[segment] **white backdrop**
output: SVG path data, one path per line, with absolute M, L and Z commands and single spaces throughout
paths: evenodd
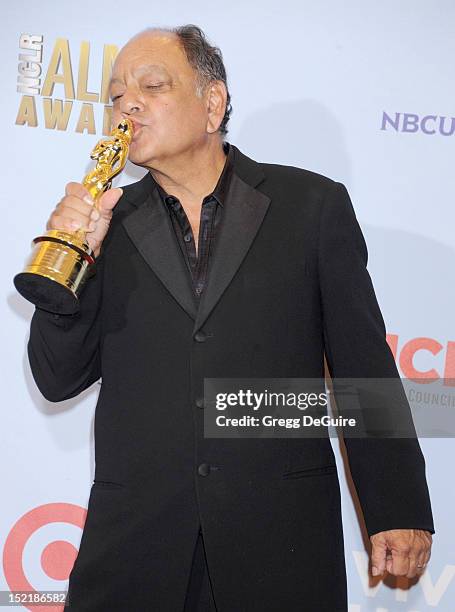
M 141 0 L 123 5 L 105 0 L 69 2 L 18 0 L 2 5 L 2 146 L 3 258 L 0 270 L 4 299 L 0 302 L 3 336 L 1 345 L 2 385 L 2 497 L 0 539 L 3 555 L 0 589 L 64 590 L 80 537 L 93 471 L 93 418 L 98 390 L 97 384 L 76 399 L 54 404 L 42 398 L 33 383 L 25 352 L 33 306 L 16 294 L 11 279 L 22 269 L 33 237 L 43 232 L 48 217 L 69 180 L 81 180 L 89 166 L 89 152 L 102 133 L 103 103 L 75 99 L 72 104 L 66 130 L 46 127 L 43 96 L 39 93 L 25 99 L 16 91 L 21 33 L 42 36 L 41 91 L 57 38 L 68 42 L 72 72 L 65 75 L 67 88 L 72 76 L 76 96 L 82 41 L 91 43 L 87 66 L 88 89 L 97 100 L 101 85 L 104 44 L 123 45 L 132 34 L 148 26 L 197 23 L 224 52 L 234 107 L 228 140 L 257 160 L 295 165 L 327 175 L 347 185 L 369 248 L 369 267 L 390 338 L 397 341 L 397 360 L 407 342 L 414 348 L 413 366 L 420 371 L 435 368 L 439 375 L 455 378 L 455 339 L 452 323 L 455 298 L 453 225 L 455 115 L 454 110 L 455 5 L 452 0 L 313 1 L 232 0 L 229 4 L 204 1 L 169 0 L 165 3 Z M 341 473 L 350 612 L 421 612 L 432 610 L 451 612 L 455 609 L 455 536 L 453 528 L 454 486 L 450 476 L 455 457 L 454 440 L 422 440 L 437 532 L 430 566 L 417 584 L 408 589 L 405 580 L 368 583 L 366 551 L 344 474 L 337 441 L 333 441 Z M 75 131 L 82 111 L 84 118 L 95 121 L 96 135 Z M 50 98 L 69 103 L 63 84 L 57 82 Z M 130 166 L 118 184 L 136 181 L 143 173 Z M 400 363 L 402 376 L 410 375 L 411 361 Z M 427 347 L 429 338 L 437 348 L 431 353 Z

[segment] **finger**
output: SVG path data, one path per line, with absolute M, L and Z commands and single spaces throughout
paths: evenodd
M 425 560 L 425 553 L 426 547 L 422 546 L 412 551 L 409 557 L 409 569 L 406 575 L 407 578 L 413 578 L 424 570 Z
M 422 557 L 422 562 L 419 561 L 419 564 L 424 566 L 423 567 L 418 569 L 422 569 L 422 572 L 428 564 L 431 557 L 431 549 L 426 549 L 423 554 Z
M 75 208 L 69 207 L 58 207 L 50 218 L 54 215 L 60 218 L 71 218 L 72 220 L 79 221 L 81 225 L 88 226 L 90 222 L 90 215 L 81 212 Z
M 61 230 L 66 231 L 73 232 L 81 229 L 85 231 L 94 231 L 96 225 L 94 222 L 86 223 L 86 219 L 81 220 L 75 217 L 56 215 L 55 213 L 51 218 L 49 224 L 49 229 Z
M 427 554 L 425 550 L 420 552 L 416 558 L 416 574 L 414 575 L 421 575 L 425 570 L 427 563 L 426 558 L 427 560 Z M 411 576 L 409 577 L 413 577 L 415 576 Z
M 373 541 L 372 546 L 371 558 L 372 574 L 374 576 L 382 575 L 386 569 L 386 549 L 384 545 L 380 543 Z
M 79 213 L 83 214 L 87 217 L 89 217 L 92 211 L 95 210 L 93 205 L 88 204 L 79 198 L 75 196 L 65 196 L 59 203 L 56 208 L 59 212 L 59 214 L 63 214 L 63 211 L 67 208 L 74 209 Z
M 92 221 L 91 220 L 88 226 L 84 231 L 87 233 L 91 233 L 96 231 L 97 227 L 97 223 Z
M 116 189 L 111 189 L 107 191 L 102 195 L 98 201 L 98 205 L 97 206 L 101 213 L 106 212 L 110 212 L 115 206 L 122 195 L 124 191 L 120 188 L 114 188 Z
M 410 566 L 410 562 L 409 551 L 404 552 L 400 551 L 392 550 L 391 553 L 391 559 L 389 564 L 390 568 L 389 573 L 396 576 L 406 576 L 409 570 Z
M 429 532 L 425 530 L 426 531 L 422 531 L 423 536 L 427 542 L 429 547 L 431 548 L 432 542 L 432 534 Z
M 87 203 L 93 203 L 93 199 L 86 187 L 80 183 L 73 182 L 69 182 L 65 188 L 65 194 L 75 196 L 81 199 L 86 198 Z
M 425 570 L 426 566 L 427 566 L 431 556 L 432 534 L 427 531 L 424 530 L 420 531 L 421 539 L 421 544 L 420 548 L 417 552 L 416 557 L 416 574 L 421 575 Z

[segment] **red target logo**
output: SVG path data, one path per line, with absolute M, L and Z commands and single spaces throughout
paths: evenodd
M 6 580 L 11 591 L 36 591 L 25 575 L 23 558 L 24 550 L 31 537 L 42 528 L 53 523 L 65 523 L 78 527 L 82 530 L 85 523 L 87 511 L 80 506 L 67 503 L 50 503 L 35 508 L 23 515 L 13 526 L 6 540 L 3 553 L 3 567 Z M 40 559 L 41 570 L 50 578 L 54 580 L 66 580 L 70 573 L 78 552 L 77 548 L 72 543 L 62 540 L 54 540 L 45 545 L 41 552 Z M 50 606 L 40 605 L 39 607 L 23 604 L 27 609 L 34 610 L 38 609 L 42 612 L 56 612 L 63 610 L 63 606 Z

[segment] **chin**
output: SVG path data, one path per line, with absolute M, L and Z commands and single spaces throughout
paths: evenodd
M 136 165 L 144 166 L 148 165 L 149 160 L 153 157 L 150 151 L 145 151 L 139 147 L 132 143 L 129 150 L 129 155 L 128 157 L 130 162 Z

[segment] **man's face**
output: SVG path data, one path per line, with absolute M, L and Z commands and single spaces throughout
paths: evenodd
M 117 125 L 121 119 L 127 117 L 132 120 L 135 128 L 134 135 L 130 148 L 129 159 L 137 165 L 151 167 L 159 166 L 162 162 L 200 146 L 208 136 L 207 127 L 208 112 L 206 98 L 197 96 L 196 73 L 189 63 L 176 35 L 160 32 L 154 32 L 142 35 L 128 43 L 120 52 L 114 64 L 110 88 L 110 92 L 113 103 L 113 125 Z

